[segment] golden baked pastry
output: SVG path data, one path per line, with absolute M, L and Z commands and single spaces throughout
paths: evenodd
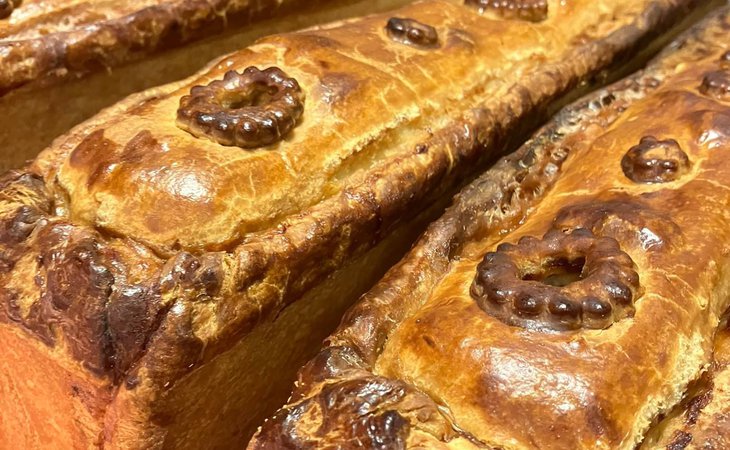
M 725 323 L 717 333 L 714 340 L 713 361 L 707 372 L 692 386 L 689 394 L 682 403 L 653 429 L 641 445 L 641 450 L 691 450 L 695 449 L 716 450 L 730 448 L 730 330 Z
M 339 329 L 327 339 L 325 348 L 300 373 L 291 401 L 263 426 L 248 448 L 375 448 L 632 449 L 639 444 L 654 420 L 674 407 L 711 362 L 713 337 L 721 315 L 730 304 L 730 46 L 730 8 L 725 7 L 674 44 L 643 72 L 600 91 L 564 110 L 530 141 L 464 190 L 443 217 L 432 224 L 413 250 L 345 316 Z
M 437 214 L 445 194 L 524 135 L 551 105 L 602 69 L 645 46 L 649 38 L 694 10 L 696 2 L 671 0 L 556 1 L 514 17 L 509 8 L 459 0 L 427 0 L 384 14 L 268 38 L 218 61 L 194 77 L 135 95 L 79 126 L 40 155 L 29 168 L 8 174 L 0 184 L 0 359 L 0 441 L 22 448 L 102 446 L 112 448 L 227 448 L 244 443 L 264 418 L 284 402 L 297 370 L 336 325 L 345 309 L 410 247 L 423 222 Z
M 0 0 L 0 118 L 0 172 L 15 167 L 34 157 L 55 138 L 102 109 L 135 92 L 189 76 L 215 58 L 250 44 L 257 38 L 267 34 L 293 30 L 346 17 L 383 11 L 405 4 L 408 0 L 124 0 Z

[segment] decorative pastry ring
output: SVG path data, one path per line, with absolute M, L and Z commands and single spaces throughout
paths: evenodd
M 386 31 L 388 35 L 392 40 L 416 47 L 427 48 L 435 48 L 439 46 L 438 38 L 438 34 L 435 28 L 412 19 L 404 18 L 398 18 L 394 17 L 390 18 L 386 26 Z
M 16 7 L 17 8 L 22 2 L 22 0 L 0 0 L 0 19 L 4 19 L 10 16 Z
M 471 286 L 471 295 L 485 312 L 510 325 L 539 330 L 603 329 L 634 313 L 634 301 L 638 296 L 640 287 L 638 275 L 631 257 L 621 250 L 617 241 L 608 237 L 597 237 L 587 229 L 577 229 L 568 234 L 555 230 L 550 231 L 541 239 L 529 236 L 521 238 L 517 245 L 506 243 L 499 245 L 496 252 L 487 253 L 477 268 L 477 274 Z
M 480 12 L 489 11 L 494 11 L 502 17 L 508 19 L 518 19 L 536 22 L 542 21 L 546 19 L 548 15 L 548 4 L 547 0 L 465 0 L 466 5 L 476 6 Z
M 658 140 L 652 136 L 647 136 L 642 138 L 639 144 L 631 148 L 622 159 L 621 166 L 626 177 L 637 183 L 662 183 L 674 181 L 683 175 L 690 167 L 690 161 L 688 156 L 674 139 Z
M 181 98 L 177 116 L 178 126 L 197 137 L 205 137 L 227 146 L 236 146 L 249 149 L 265 146 L 279 141 L 295 127 L 303 112 L 304 106 L 304 96 L 296 80 L 287 76 L 282 70 L 276 67 L 271 67 L 262 71 L 255 67 L 248 67 L 242 74 L 232 70 L 225 74 L 223 80 L 216 80 L 205 86 L 196 86 L 191 89 L 190 94 Z

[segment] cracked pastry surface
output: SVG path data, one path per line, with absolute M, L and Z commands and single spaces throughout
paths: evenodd
M 589 6 L 578 1 L 563 5 L 556 1 L 551 18 L 538 24 L 519 20 L 494 20 L 457 0 L 422 2 L 399 10 L 396 16 L 409 18 L 435 28 L 443 43 L 439 48 L 417 47 L 392 41 L 385 28 L 390 16 L 378 15 L 341 27 L 330 27 L 268 38 L 248 49 L 221 60 L 207 72 L 182 83 L 166 86 L 138 105 L 126 107 L 125 117 L 96 118 L 93 134 L 76 134 L 65 141 L 64 150 L 57 155 L 52 174 L 68 197 L 69 214 L 72 220 L 135 238 L 167 255 L 174 249 L 193 251 L 232 249 L 246 234 L 264 230 L 286 217 L 322 201 L 384 166 L 382 162 L 402 158 L 413 147 L 427 143 L 451 126 L 458 111 L 471 111 L 475 115 L 501 115 L 501 94 L 519 96 L 509 107 L 518 114 L 552 93 L 567 88 L 567 77 L 530 72 L 541 61 L 547 65 L 545 73 L 571 73 L 573 63 L 560 61 L 565 48 L 574 45 L 591 26 L 556 26 L 568 18 L 574 25 L 613 22 L 603 27 L 617 29 L 647 8 L 644 2 L 609 2 Z M 205 85 L 220 79 L 232 68 L 245 69 L 251 67 L 266 70 L 277 67 L 298 83 L 306 100 L 301 121 L 286 138 L 254 151 L 239 151 L 190 136 L 169 120 L 158 120 L 176 116 L 180 97 L 190 93 L 190 85 Z M 513 92 L 517 80 L 531 78 L 530 73 L 542 78 L 536 92 Z M 456 165 L 459 158 L 451 149 L 433 149 L 415 165 L 429 164 L 443 152 Z M 493 44 L 496 36 L 509 36 L 510 54 Z M 467 130 L 463 137 L 470 140 L 475 130 Z M 181 214 L 161 213 L 173 209 Z M 593 60 L 600 55 L 584 55 Z
M 282 347 L 299 357 L 314 346 L 303 343 L 320 318 L 338 311 L 301 300 L 316 294 L 333 304 L 350 298 L 339 296 L 364 274 L 332 286 L 336 277 L 404 223 L 409 223 L 438 199 L 534 126 L 550 106 L 590 77 L 636 51 L 699 4 L 691 0 L 552 1 L 546 19 L 537 22 L 496 16 L 457 0 L 427 0 L 396 11 L 272 37 L 219 60 L 191 78 L 140 93 L 99 114 L 59 140 L 28 167 L 0 179 L 0 337 L 16 343 L 1 349 L 21 361 L 14 349 L 26 344 L 37 358 L 50 360 L 56 368 L 33 382 L 53 384 L 71 439 L 142 448 L 217 439 L 228 444 L 249 426 L 232 419 L 253 420 L 261 404 L 274 401 L 263 391 L 295 369 Z M 15 384 L 12 369 L 0 385 L 11 393 L 0 398 L 19 411 L 9 436 L 22 429 L 30 440 L 52 432 L 29 418 L 46 414 L 25 410 L 41 389 L 18 395 L 28 384 Z M 392 403 L 404 403 L 418 417 L 433 416 L 434 428 L 449 429 L 423 397 L 395 382 Z M 372 426 L 393 429 L 405 423 L 385 410 Z M 341 394 L 371 390 L 376 385 L 355 383 Z M 316 312 L 283 321 L 309 306 Z M 281 346 L 266 338 L 280 331 Z M 213 437 L 199 430 L 217 430 Z
M 647 70 L 568 107 L 519 151 L 507 157 L 463 191 L 443 217 L 433 224 L 408 256 L 347 314 L 340 328 L 327 341 L 325 349 L 301 372 L 290 403 L 264 424 L 248 448 L 299 448 L 343 442 L 394 442 L 393 448 L 501 448 L 506 449 L 635 448 L 656 418 L 679 403 L 687 389 L 711 363 L 713 336 L 730 297 L 730 166 L 726 163 L 730 140 L 730 104 L 707 75 L 725 71 L 729 20 L 727 7 L 671 45 Z M 322 393 L 359 379 L 385 386 L 398 382 L 425 395 L 439 414 L 412 415 L 409 408 L 357 393 L 326 402 Z M 346 424 L 364 423 L 388 409 L 392 428 L 376 427 L 356 434 Z M 594 300 L 606 304 L 593 312 L 600 326 L 581 328 L 578 307 Z M 608 322 L 608 307 L 631 298 L 634 310 Z M 547 302 L 564 298 L 574 309 L 550 308 Z M 600 257 L 617 258 L 614 264 L 594 264 Z M 370 410 L 352 414 L 352 408 L 365 402 Z

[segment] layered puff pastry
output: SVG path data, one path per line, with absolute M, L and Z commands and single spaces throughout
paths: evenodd
M 526 144 L 464 189 L 442 218 L 433 223 L 410 253 L 350 311 L 318 355 L 301 370 L 290 402 L 262 426 L 248 449 L 367 448 L 631 449 L 642 442 L 648 429 L 688 395 L 712 362 L 713 336 L 730 301 L 730 86 L 730 9 L 724 8 L 680 39 L 643 71 L 567 108 Z M 715 396 L 687 428 L 676 427 L 657 448 L 726 448 L 727 436 L 712 435 L 727 419 L 726 371 L 721 360 L 715 371 Z M 689 442 L 720 442 L 715 446 L 694 446 Z
M 194 77 L 133 96 L 74 129 L 37 158 L 28 168 L 5 175 L 0 187 L 0 441 L 14 448 L 228 448 L 245 443 L 257 425 L 285 401 L 297 370 L 336 325 L 345 309 L 403 255 L 426 219 L 437 214 L 439 199 L 521 137 L 551 105 L 606 67 L 645 45 L 648 39 L 695 9 L 695 2 L 678 0 L 465 3 L 461 0 L 428 0 L 385 14 L 268 38 L 217 62 Z
M 405 4 L 407 0 L 126 0 L 0 0 L 0 115 L 3 119 L 0 123 L 0 171 L 14 168 L 34 157 L 55 138 L 102 109 L 135 92 L 184 78 L 196 72 L 214 58 L 244 47 L 263 35 L 292 30 L 353 16 L 383 11 Z

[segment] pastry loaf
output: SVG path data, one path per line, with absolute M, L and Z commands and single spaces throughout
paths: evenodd
M 4 117 L 0 125 L 0 172 L 15 167 L 34 157 L 56 137 L 100 110 L 135 92 L 189 76 L 215 58 L 250 44 L 258 37 L 276 32 L 288 31 L 351 16 L 377 12 L 405 4 L 409 0 L 169 0 L 165 1 L 135 0 L 118 1 L 102 0 L 85 1 L 73 0 L 7 0 L 0 3 L 0 116 Z
M 244 443 L 263 418 L 283 403 L 297 370 L 336 325 L 343 311 L 399 258 L 421 229 L 418 223 L 434 215 L 446 193 L 524 136 L 549 107 L 606 67 L 645 46 L 649 38 L 695 10 L 695 1 L 627 0 L 481 4 L 459 0 L 427 0 L 393 12 L 272 37 L 222 59 L 194 77 L 135 95 L 79 126 L 40 155 L 27 169 L 9 173 L 1 183 L 0 354 L 2 365 L 0 441 L 14 448 L 103 446 L 113 448 L 226 448 Z
M 408 256 L 353 308 L 316 358 L 301 370 L 291 402 L 265 423 L 248 448 L 388 448 L 631 449 L 640 443 L 653 421 L 679 403 L 687 389 L 710 365 L 714 332 L 730 300 L 730 123 L 730 18 L 727 6 L 675 43 L 646 70 L 570 106 L 514 154 L 508 156 L 463 191 L 442 218 L 432 224 Z

